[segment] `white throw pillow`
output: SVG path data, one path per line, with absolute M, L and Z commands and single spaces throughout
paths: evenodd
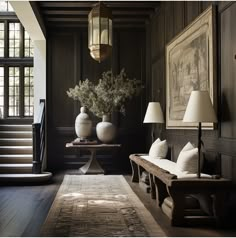
M 153 158 L 158 158 L 156 157 L 162 158 L 166 158 L 166 157 L 168 150 L 168 145 L 166 140 L 162 141 L 158 138 L 152 145 L 149 151 L 149 156 Z
M 177 160 L 176 167 L 178 171 L 187 173 L 188 174 L 193 174 L 198 172 L 198 149 L 193 147 L 193 145 L 189 142 L 188 142 L 181 151 L 179 155 Z M 202 163 L 201 164 L 202 166 Z

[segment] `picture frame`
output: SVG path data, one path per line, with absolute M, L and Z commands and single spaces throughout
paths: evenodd
M 215 27 L 215 7 L 210 6 L 178 35 L 166 46 L 166 129 L 190 129 L 197 128 L 198 123 L 187 123 L 182 121 L 192 89 L 193 90 L 208 90 L 214 107 L 216 108 L 216 71 L 215 67 L 216 61 L 215 36 L 216 32 Z M 202 129 L 213 129 L 213 123 L 202 123 Z

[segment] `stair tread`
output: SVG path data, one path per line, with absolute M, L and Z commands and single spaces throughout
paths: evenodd
M 33 125 L 31 124 L 4 124 L 0 125 L 0 126 L 5 127 L 16 127 L 14 126 L 23 127 L 30 127 Z
M 25 164 L 0 164 L 0 168 L 15 168 L 15 167 L 19 168 L 23 168 L 28 167 L 26 168 L 30 168 L 34 165 L 27 163 L 23 163 Z
M 17 182 L 17 183 L 21 182 L 25 183 L 26 182 L 45 182 L 49 181 L 52 177 L 52 173 L 48 172 L 44 172 L 40 174 L 24 173 L 25 174 L 10 173 L 12 174 L 5 173 L 7 174 L 0 174 L 0 181 L 3 182 L 7 182 L 5 183 L 12 182 Z
M 0 131 L 0 133 L 1 133 L 5 134 L 3 133 L 16 134 L 26 134 L 27 132 L 27 134 L 31 133 L 32 135 L 32 131 L 7 131 L 3 130 L 5 131 Z
M 11 158 L 18 157 L 22 157 L 22 158 L 26 157 L 30 158 L 34 156 L 31 154 L 3 154 L 5 155 L 0 155 L 0 158 L 4 158 L 8 157 Z
M 0 138 L 0 141 L 9 141 L 7 140 L 12 141 L 16 140 L 19 141 L 32 141 L 32 138 Z
M 17 146 L 13 145 L 15 146 L 9 145 L 10 146 L 3 145 L 5 146 L 0 146 L 0 148 L 7 148 L 12 149 L 10 148 L 14 149 L 12 148 L 16 149 L 20 149 L 23 148 L 27 149 L 28 148 L 32 148 L 32 146 L 19 145 Z
M 0 174 L 0 177 L 12 177 L 10 178 L 19 177 L 23 177 L 21 178 L 28 177 L 40 177 L 51 176 L 52 174 L 48 172 L 44 172 L 40 174 L 34 174 L 30 173 L 20 174 L 14 173 L 16 174 Z

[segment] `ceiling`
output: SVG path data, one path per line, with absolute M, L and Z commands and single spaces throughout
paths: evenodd
M 38 1 L 37 6 L 47 28 L 58 27 L 68 27 L 87 26 L 88 19 L 88 15 L 92 8 L 97 2 L 93 1 Z M 144 25 L 146 22 L 155 11 L 159 3 L 160 2 L 154 1 L 116 1 L 104 1 L 103 3 L 112 10 L 113 20 L 114 26 L 118 25 L 129 26 L 137 26 Z

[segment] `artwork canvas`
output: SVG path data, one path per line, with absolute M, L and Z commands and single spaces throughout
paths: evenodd
M 167 94 L 166 114 L 167 127 L 168 129 L 175 128 L 192 128 L 197 125 L 194 123 L 185 123 L 182 121 L 187 105 L 192 90 L 208 90 L 212 101 L 214 105 L 214 96 L 215 87 L 214 83 L 215 73 L 213 68 L 215 59 L 214 54 L 214 34 L 213 9 L 211 6 L 171 42 L 166 46 L 166 60 Z M 213 123 L 203 123 L 203 128 L 213 128 Z

